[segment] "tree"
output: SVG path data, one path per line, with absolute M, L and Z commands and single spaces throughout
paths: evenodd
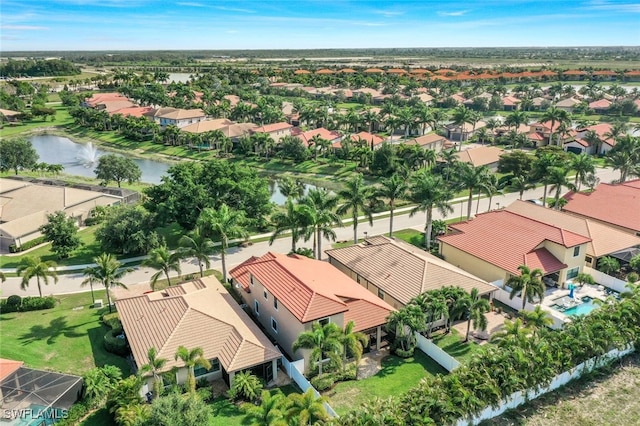
M 245 403 L 240 406 L 241 411 L 245 413 L 243 424 L 247 424 L 251 426 L 286 426 L 285 415 L 287 400 L 282 392 L 278 391 L 272 394 L 269 390 L 263 390 L 261 394 L 259 406 L 251 403 Z
M 595 281 L 593 277 L 589 274 L 583 272 L 579 272 L 573 280 L 574 281 L 579 285 L 581 286 L 585 284 L 594 285 Z
M 469 190 L 467 212 L 467 220 L 469 220 L 471 215 L 473 196 L 476 190 L 482 187 L 485 183 L 489 175 L 489 169 L 485 166 L 474 167 L 469 163 L 461 163 L 457 179 L 462 187 Z
M 78 235 L 78 228 L 75 220 L 71 217 L 67 217 L 64 212 L 58 211 L 47 215 L 47 223 L 39 228 L 46 241 L 53 243 L 51 248 L 58 258 L 63 259 L 69 257 L 70 253 L 82 245 L 81 241 Z
M 424 330 L 426 325 L 426 318 L 424 312 L 417 306 L 409 304 L 397 311 L 393 311 L 388 317 L 387 330 L 393 333 L 395 337 L 394 344 L 396 348 L 396 352 L 399 356 L 404 357 L 410 356 L 415 348 L 416 343 L 415 332 L 419 332 Z
M 161 396 L 164 387 L 161 373 L 168 359 L 158 357 L 156 347 L 149 347 L 147 354 L 147 364 L 140 367 L 139 373 L 142 375 L 151 374 L 153 378 L 153 398 L 155 399 Z
M 223 278 L 223 283 L 227 282 L 226 252 L 228 248 L 229 241 L 234 238 L 247 238 L 248 234 L 244 225 L 245 219 L 242 212 L 231 210 L 225 203 L 217 209 L 207 208 L 202 211 L 198 219 L 197 223 L 204 237 L 216 239 L 221 243 L 221 255 Z
M 603 256 L 605 257 L 600 258 L 597 265 L 599 270 L 603 272 L 608 275 L 612 275 L 620 270 L 620 264 L 618 260 L 612 257 L 608 256 Z
M 363 211 L 371 224 L 373 223 L 373 219 L 371 210 L 367 208 L 367 201 L 373 193 L 373 189 L 365 184 L 362 174 L 357 174 L 345 181 L 345 189 L 338 192 L 338 196 L 345 201 L 338 209 L 337 213 L 341 215 L 351 211 L 352 215 L 352 221 L 354 233 L 354 244 L 358 242 L 358 237 L 357 232 L 359 211 Z
M 169 275 L 171 271 L 174 271 L 181 275 L 180 260 L 180 252 L 171 253 L 166 246 L 160 246 L 150 251 L 147 258 L 142 263 L 143 266 L 150 267 L 158 271 L 151 276 L 150 285 L 155 292 L 155 286 L 160 276 L 164 274 L 167 280 L 167 286 L 171 285 L 170 277 Z
M 556 210 L 560 210 L 560 203 L 559 203 L 562 187 L 566 187 L 573 190 L 575 188 L 569 180 L 567 176 L 568 172 L 568 169 L 560 167 L 550 167 L 544 179 L 544 183 L 551 185 L 551 190 L 554 191 L 555 190 L 554 202 L 554 206 Z
M 20 169 L 31 169 L 37 164 L 39 157 L 32 145 L 31 142 L 23 138 L 15 138 L 13 139 L 4 139 L 0 140 L 0 172 L 5 172 L 11 170 L 15 171 L 14 172 L 17 176 Z
M 517 177 L 525 177 L 531 172 L 535 157 L 523 151 L 511 151 L 502 154 L 499 159 L 498 164 L 498 172 L 507 174 L 510 173 Z
M 561 167 L 563 164 L 562 159 L 554 153 L 550 152 L 544 152 L 539 155 L 534 163 L 532 173 L 532 178 L 536 180 L 541 180 L 544 185 L 543 200 L 543 206 L 546 206 L 549 182 L 547 178 L 549 171 L 552 167 Z
M 540 305 L 537 305 L 533 311 L 521 310 L 520 313 L 524 322 L 528 328 L 532 330 L 535 335 L 539 335 L 539 331 L 547 327 L 552 326 L 554 322 L 548 312 L 543 309 Z
M 214 252 L 214 244 L 210 238 L 205 238 L 197 228 L 188 235 L 184 235 L 180 238 L 179 243 L 180 248 L 178 249 L 181 256 L 191 257 L 195 258 L 198 262 L 201 277 L 204 277 L 203 265 L 209 270 L 211 264 L 209 257 Z
M 418 204 L 411 210 L 410 215 L 412 216 L 419 212 L 426 212 L 425 233 L 425 244 L 428 251 L 431 247 L 433 220 L 433 209 L 436 208 L 444 216 L 453 211 L 450 202 L 451 192 L 447 185 L 440 176 L 430 174 L 426 171 L 420 171 L 412 176 L 409 192 L 411 201 Z
M 507 285 L 512 288 L 509 296 L 511 300 L 519 292 L 522 299 L 522 308 L 524 311 L 527 301 L 534 304 L 534 297 L 538 297 L 540 300 L 544 298 L 545 292 L 545 287 L 542 281 L 543 271 L 537 268 L 532 270 L 527 265 L 521 265 L 517 267 L 521 274 L 517 276 L 511 276 L 507 281 Z
M 181 345 L 178 348 L 174 357 L 177 362 L 179 358 L 187 369 L 187 389 L 191 394 L 195 394 L 196 389 L 195 368 L 198 367 L 204 368 L 208 370 L 211 369 L 211 364 L 203 355 L 204 353 L 202 348 L 197 347 L 190 350 Z
M 22 277 L 20 288 L 25 291 L 29 284 L 31 278 L 36 277 L 37 284 L 40 297 L 42 297 L 41 280 L 47 285 L 49 284 L 49 278 L 53 279 L 56 284 L 58 281 L 58 277 L 55 270 L 57 265 L 52 261 L 42 261 L 41 258 L 32 256 L 24 257 L 16 270 L 16 274 Z
M 302 332 L 297 338 L 293 344 L 293 352 L 303 349 L 307 349 L 311 350 L 310 358 L 312 369 L 317 365 L 319 370 L 318 376 L 321 377 L 323 370 L 322 365 L 325 356 L 338 364 L 340 363 L 340 355 L 343 349 L 340 339 L 342 331 L 335 323 L 330 322 L 323 325 L 318 322 L 314 322 L 310 331 Z
M 405 197 L 408 190 L 408 186 L 405 179 L 403 179 L 399 174 L 393 174 L 390 178 L 382 179 L 380 187 L 376 189 L 375 196 L 389 200 L 388 201 L 390 214 L 389 233 L 389 237 L 393 237 L 393 224 L 395 205 L 396 201 Z
M 119 287 L 127 289 L 126 285 L 120 281 L 125 274 L 132 270 L 128 268 L 122 268 L 121 263 L 114 258 L 111 254 L 104 253 L 92 259 L 96 266 L 88 267 L 84 269 L 83 274 L 85 277 L 85 282 L 99 282 L 105 287 L 110 314 L 112 311 L 112 307 L 110 297 L 110 289 L 114 287 Z
M 306 197 L 301 200 L 301 203 L 309 205 L 311 213 L 311 220 L 310 225 L 314 234 L 314 257 L 321 259 L 322 255 L 322 237 L 335 241 L 336 235 L 332 227 L 335 223 L 341 227 L 342 223 L 341 217 L 334 212 L 338 202 L 338 198 L 324 189 L 311 189 L 308 193 Z
M 524 192 L 531 189 L 535 188 L 535 185 L 530 183 L 524 177 L 518 176 L 512 179 L 508 188 L 513 191 L 517 191 L 519 194 L 519 199 L 522 200 Z
M 299 239 L 305 235 L 308 228 L 311 225 L 313 212 L 308 204 L 298 204 L 289 198 L 285 203 L 285 210 L 274 213 L 272 220 L 275 226 L 275 229 L 269 240 L 269 245 L 273 244 L 277 237 L 287 231 L 291 232 L 292 245 L 291 249 L 292 253 L 296 251 L 296 244 Z
M 262 384 L 258 378 L 249 371 L 244 371 L 236 374 L 234 377 L 233 383 L 229 392 L 230 399 L 236 399 L 241 398 L 248 401 L 253 401 L 258 398 L 263 388 Z
M 478 290 L 473 288 L 469 296 L 467 314 L 467 329 L 465 341 L 469 341 L 469 334 L 472 321 L 473 323 L 474 330 L 480 329 L 482 331 L 486 330 L 488 323 L 485 314 L 490 311 L 491 307 L 488 301 L 480 296 Z
M 558 123 L 560 124 L 569 120 L 569 114 L 564 110 L 558 108 L 554 106 L 552 106 L 543 113 L 541 120 L 543 122 L 550 122 L 550 128 L 551 128 L 549 136 L 549 144 L 553 146 L 553 136 L 556 129 L 555 124 Z
M 515 321 L 505 320 L 503 328 L 491 337 L 491 341 L 501 347 L 526 347 L 526 342 L 531 332 L 529 328 L 525 327 L 521 319 L 517 318 Z
M 82 399 L 92 406 L 98 406 L 102 405 L 116 385 L 122 378 L 122 371 L 117 367 L 110 365 L 106 365 L 99 368 L 93 368 L 85 373 L 83 376 L 83 392 Z
M 574 183 L 577 191 L 580 191 L 581 184 L 585 183 L 588 175 L 595 173 L 595 163 L 592 156 L 585 153 L 579 154 L 574 154 L 571 158 L 569 167 L 576 172 Z
M 368 336 L 363 333 L 355 331 L 355 322 L 351 319 L 345 326 L 340 337 L 340 340 L 343 345 L 343 368 L 346 364 L 349 353 L 354 356 L 356 365 L 356 370 L 357 372 L 357 367 L 360 361 L 365 347 L 368 345 L 369 341 Z
M 305 191 L 305 185 L 300 181 L 288 176 L 283 176 L 278 179 L 278 188 L 281 194 L 287 198 L 293 198 L 297 199 L 303 196 Z
M 199 426 L 209 424 L 213 416 L 212 407 L 196 395 L 188 394 L 171 393 L 164 397 L 154 400 L 151 406 L 151 412 L 150 417 L 144 424 L 147 426 Z
M 115 181 L 120 188 L 121 186 L 121 182 L 126 181 L 130 184 L 140 180 L 141 176 L 141 171 L 139 167 L 131 158 L 113 154 L 107 154 L 99 157 L 98 164 L 95 169 L 95 173 L 97 178 L 102 180 L 104 185 L 106 185 L 111 181 Z
M 140 254 L 145 253 L 149 250 L 160 246 L 160 237 L 154 229 L 155 226 L 152 215 L 142 206 L 124 205 L 109 207 L 105 218 L 96 232 L 96 238 L 104 252 L 126 254 Z
M 640 138 L 627 135 L 616 138 L 616 144 L 614 148 L 608 152 L 605 158 L 606 165 L 620 171 L 620 178 L 618 182 L 622 183 L 626 181 L 628 177 L 635 176 L 640 176 Z
M 288 424 L 309 425 L 314 425 L 323 424 L 329 417 L 324 406 L 327 401 L 326 397 L 316 397 L 313 389 L 309 389 L 303 394 L 292 393 L 288 397 L 290 404 L 285 417 L 291 422 Z

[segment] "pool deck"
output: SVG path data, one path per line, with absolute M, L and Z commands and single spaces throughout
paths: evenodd
M 570 291 L 568 289 L 554 288 L 548 288 L 545 293 L 545 296 L 541 303 L 542 308 L 549 312 L 553 316 L 565 321 L 569 320 L 569 316 L 551 307 L 553 305 L 557 304 L 556 299 L 568 298 L 568 296 Z M 606 287 L 598 285 L 589 285 L 585 284 L 581 288 L 577 286 L 574 290 L 574 295 L 576 299 L 580 299 L 586 296 L 590 297 L 592 299 L 606 300 L 607 296 L 605 291 Z

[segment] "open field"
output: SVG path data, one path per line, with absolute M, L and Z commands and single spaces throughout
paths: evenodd
M 563 425 L 590 426 L 613 425 L 640 425 L 640 356 L 637 352 L 619 362 L 615 362 L 610 368 L 594 373 L 585 379 L 576 381 L 554 392 L 545 395 L 515 410 L 510 411 L 499 417 L 482 423 L 485 426 L 550 426 Z
M 42 128 L 50 128 L 58 126 L 66 126 L 72 124 L 73 120 L 69 114 L 67 107 L 60 105 L 52 105 L 51 107 L 56 110 L 56 114 L 53 119 L 49 118 L 45 121 L 38 119 L 15 125 L 6 125 L 0 126 L 0 137 L 8 137 L 21 135 Z

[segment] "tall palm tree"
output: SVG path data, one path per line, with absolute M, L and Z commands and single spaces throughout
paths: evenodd
M 345 202 L 337 208 L 337 213 L 341 215 L 351 211 L 354 235 L 354 245 L 358 240 L 357 234 L 358 218 L 360 211 L 364 213 L 372 226 L 373 221 L 372 212 L 367 206 L 368 201 L 373 193 L 373 188 L 366 185 L 361 173 L 353 176 L 345 182 L 345 188 L 338 192 L 338 196 Z
M 532 330 L 535 335 L 539 335 L 540 330 L 542 330 L 546 327 L 549 327 L 553 325 L 553 320 L 547 311 L 546 311 L 538 304 L 533 311 L 523 310 L 519 312 L 522 318 L 527 327 Z
M 473 326 L 475 330 L 485 331 L 488 325 L 488 322 L 485 314 L 491 310 L 490 305 L 488 301 L 480 296 L 477 288 L 473 288 L 469 296 L 469 300 L 467 312 L 467 316 L 468 320 L 465 341 L 469 341 L 469 336 L 471 324 L 473 321 Z
M 464 130 L 464 125 L 472 123 L 474 119 L 472 110 L 463 105 L 459 105 L 453 110 L 452 115 L 453 124 L 461 128 L 461 134 L 460 138 L 459 151 L 461 151 L 462 144 L 463 140 Z
M 287 176 L 283 176 L 278 179 L 278 188 L 281 194 L 288 198 L 292 198 L 296 199 L 302 197 L 304 193 L 305 188 L 303 183 L 291 177 Z
M 440 151 L 439 155 L 440 159 L 445 162 L 446 166 L 445 167 L 445 180 L 448 182 L 450 179 L 451 172 L 456 166 L 459 162 L 458 158 L 456 154 L 455 148 L 450 148 L 452 149 Z
M 122 264 L 110 254 L 104 253 L 92 259 L 96 266 L 85 268 L 83 273 L 86 278 L 85 280 L 91 280 L 102 283 L 106 290 L 107 299 L 110 313 L 112 309 L 110 297 L 110 289 L 114 287 L 119 287 L 127 289 L 126 285 L 120 281 L 125 274 L 132 270 L 129 268 L 122 268 Z
M 188 371 L 187 374 L 187 387 L 190 393 L 195 393 L 196 388 L 195 369 L 197 366 L 208 370 L 211 369 L 211 364 L 208 360 L 204 358 L 204 353 L 202 348 L 198 347 L 190 350 L 181 345 L 177 350 L 174 357 L 176 361 L 179 359 L 183 362 Z
M 497 175 L 493 174 L 488 174 L 485 181 L 481 186 L 481 190 L 484 194 L 488 196 L 488 210 L 486 211 L 491 211 L 492 207 L 492 200 L 494 196 L 503 193 L 503 187 L 499 180 Z M 476 216 L 479 210 L 480 199 L 477 200 L 476 207 Z
M 368 345 L 369 341 L 368 336 L 363 333 L 355 331 L 355 322 L 351 320 L 345 326 L 340 336 L 340 340 L 343 345 L 343 367 L 347 366 L 346 365 L 348 354 L 352 354 L 354 356 L 356 365 L 356 373 L 357 371 L 357 367 L 361 359 L 365 347 Z
M 424 331 L 426 324 L 426 318 L 424 312 L 416 305 L 409 304 L 399 310 L 392 312 L 387 319 L 387 330 L 391 331 L 395 335 L 395 339 L 398 343 L 402 351 L 406 353 L 412 351 L 415 347 L 415 338 L 414 333 Z
M 288 231 L 291 231 L 291 239 L 292 243 L 291 248 L 292 253 L 296 251 L 296 242 L 306 234 L 312 221 L 313 211 L 308 205 L 295 203 L 290 197 L 285 203 L 285 210 L 274 213 L 271 219 L 275 226 L 275 229 L 269 240 L 271 246 L 278 236 Z
M 223 278 L 224 282 L 227 283 L 226 253 L 230 240 L 234 238 L 245 238 L 249 235 L 244 227 L 244 217 L 243 213 L 239 211 L 231 210 L 226 204 L 222 204 L 218 209 L 206 208 L 201 212 L 197 222 L 197 226 L 205 237 L 216 239 L 221 243 L 221 258 Z
M 161 394 L 164 387 L 161 372 L 166 364 L 168 359 L 158 357 L 156 347 L 149 347 L 147 354 L 147 364 L 141 366 L 139 373 L 142 375 L 151 374 L 153 378 L 153 399 L 158 398 Z
M 382 179 L 381 186 L 376 189 L 375 193 L 376 197 L 388 199 L 388 203 L 390 212 L 389 233 L 389 237 L 393 237 L 393 224 L 395 205 L 396 200 L 404 198 L 407 194 L 408 186 L 405 179 L 403 179 L 399 174 L 393 174 L 390 178 Z
M 309 206 L 311 211 L 311 228 L 314 233 L 314 254 L 317 259 L 322 259 L 322 237 L 335 241 L 336 237 L 335 232 L 331 226 L 335 224 L 342 226 L 342 221 L 340 217 L 335 211 L 338 201 L 337 197 L 330 194 L 327 190 L 315 188 L 309 191 L 307 195 L 301 202 Z
M 556 210 L 560 210 L 560 203 L 559 203 L 562 187 L 566 187 L 570 189 L 575 189 L 574 185 L 570 181 L 567 176 L 568 172 L 568 169 L 560 167 L 552 167 L 548 169 L 548 173 L 544 180 L 545 183 L 551 185 L 550 190 L 555 191 L 554 202 L 554 207 Z
M 167 286 L 171 286 L 170 277 L 170 272 L 173 271 L 181 275 L 180 258 L 180 252 L 171 253 L 166 246 L 161 246 L 151 250 L 148 254 L 149 257 L 142 262 L 143 267 L 144 266 L 150 267 L 158 271 L 151 276 L 150 285 L 155 292 L 155 286 L 159 278 L 164 274 L 167 280 Z
M 526 343 L 531 332 L 531 330 L 525 326 L 521 319 L 517 318 L 515 321 L 505 320 L 503 328 L 492 336 L 491 342 L 495 343 L 502 347 L 508 347 L 512 346 L 519 347 L 526 347 Z
M 545 122 L 549 121 L 551 123 L 550 126 L 551 128 L 549 138 L 549 144 L 553 146 L 553 136 L 556 129 L 554 124 L 564 122 L 568 120 L 569 116 L 567 112 L 554 106 L 552 106 L 546 110 L 541 117 L 541 121 Z
M 509 187 L 510 190 L 519 192 L 519 199 L 522 200 L 524 192 L 531 189 L 535 188 L 535 185 L 528 182 L 526 178 L 521 176 L 517 176 L 513 178 L 512 177 Z
M 532 177 L 537 180 L 542 181 L 544 186 L 543 197 L 543 206 L 546 206 L 549 183 L 547 177 L 549 173 L 549 169 L 553 167 L 559 167 L 563 166 L 563 162 L 559 156 L 552 153 L 545 153 L 537 157 L 533 165 Z
M 53 279 L 54 283 L 58 283 L 58 277 L 55 269 L 57 265 L 52 261 L 42 261 L 41 258 L 32 256 L 25 256 L 16 270 L 17 275 L 22 276 L 21 284 L 20 286 L 22 290 L 26 290 L 32 277 L 36 277 L 37 284 L 40 297 L 42 297 L 41 280 L 47 285 L 49 284 L 49 278 Z
M 201 277 L 204 277 L 204 265 L 208 270 L 211 264 L 209 257 L 214 251 L 214 242 L 209 238 L 204 237 L 198 228 L 197 228 L 188 235 L 183 235 L 178 242 L 180 248 L 178 249 L 181 256 L 190 257 L 195 258 L 198 262 Z
M 571 156 L 570 164 L 569 168 L 576 172 L 574 183 L 577 191 L 580 191 L 581 184 L 585 182 L 586 178 L 590 174 L 595 173 L 595 163 L 592 156 L 585 153 L 575 154 Z
M 620 177 L 619 182 L 625 182 L 629 176 L 640 176 L 640 138 L 627 135 L 616 138 L 616 145 L 612 150 L 608 152 L 605 158 L 606 164 L 614 169 L 620 171 Z
M 322 376 L 322 362 L 325 356 L 339 364 L 341 360 L 340 355 L 343 349 L 341 342 L 341 338 L 342 330 L 334 323 L 330 322 L 322 325 L 318 322 L 313 322 L 311 330 L 303 332 L 299 335 L 293 344 L 292 350 L 295 352 L 301 349 L 307 349 L 311 350 L 310 358 L 312 363 L 318 365 L 319 371 L 318 377 Z
M 453 211 L 453 209 L 449 201 L 452 195 L 451 191 L 445 181 L 439 176 L 430 174 L 426 171 L 420 171 L 412 176 L 410 190 L 410 200 L 418 204 L 410 211 L 410 216 L 414 215 L 418 212 L 426 212 L 425 233 L 425 245 L 428 251 L 431 246 L 431 239 L 433 223 L 433 209 L 436 208 L 444 216 Z
M 538 297 L 539 299 L 543 299 L 545 294 L 545 287 L 542 281 L 543 271 L 537 268 L 532 270 L 527 265 L 521 265 L 517 267 L 521 274 L 517 276 L 511 276 L 507 281 L 507 285 L 512 288 L 509 298 L 512 299 L 519 293 L 522 298 L 522 308 L 524 311 L 527 301 L 534 304 L 534 297 Z
M 288 396 L 290 404 L 286 414 L 289 424 L 304 425 L 317 425 L 322 424 L 330 418 L 324 406 L 327 401 L 326 397 L 316 397 L 313 389 L 309 389 L 303 394 L 299 394 L 295 393 Z
M 473 198 L 475 191 L 479 189 L 487 182 L 488 176 L 490 176 L 489 169 L 485 166 L 481 166 L 475 167 L 469 163 L 462 163 L 461 162 L 457 179 L 461 186 L 469 191 L 467 211 L 467 220 L 469 220 L 471 215 Z

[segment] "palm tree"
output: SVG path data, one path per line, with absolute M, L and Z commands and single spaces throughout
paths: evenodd
M 281 194 L 288 198 L 294 198 L 296 199 L 302 197 L 304 194 L 305 187 L 301 182 L 292 178 L 288 176 L 284 176 L 278 179 L 278 188 Z
M 640 176 L 640 138 L 627 135 L 616 139 L 616 145 L 612 150 L 608 152 L 605 158 L 606 164 L 616 170 L 620 170 L 620 177 L 619 182 L 622 183 L 626 181 L 629 176 Z
M 309 206 L 311 211 L 311 224 L 314 234 L 314 254 L 316 258 L 321 259 L 322 255 L 322 237 L 335 241 L 336 235 L 332 227 L 333 224 L 342 225 L 342 221 L 339 215 L 334 212 L 338 202 L 338 198 L 324 189 L 318 189 L 317 188 L 309 191 L 306 197 L 300 201 Z
M 453 124 L 463 129 L 465 124 L 472 123 L 474 119 L 473 116 L 472 110 L 469 110 L 465 105 L 458 105 L 453 111 L 452 116 Z M 465 131 L 461 130 L 460 142 L 459 147 L 460 152 L 462 145 L 464 132 Z
M 174 271 L 181 275 L 180 258 L 180 252 L 171 253 L 166 246 L 160 246 L 150 251 L 148 255 L 149 257 L 142 262 L 143 267 L 144 266 L 150 267 L 158 271 L 152 275 L 150 281 L 151 287 L 155 292 L 155 286 L 159 278 L 164 274 L 167 280 L 167 286 L 171 286 L 170 276 L 170 272 Z
M 426 318 L 424 312 L 416 305 L 409 304 L 399 310 L 392 312 L 387 319 L 387 330 L 395 334 L 395 340 L 399 345 L 401 350 L 405 353 L 411 352 L 415 347 L 415 338 L 414 333 L 424 331 L 426 324 Z
M 444 161 L 446 165 L 445 170 L 445 180 L 448 182 L 450 179 L 451 170 L 455 168 L 459 161 L 454 148 L 450 148 L 452 149 L 440 151 L 439 155 L 440 159 Z
M 531 189 L 535 188 L 535 185 L 528 182 L 526 178 L 521 176 L 517 176 L 513 178 L 512 177 L 509 187 L 510 190 L 519 192 L 519 199 L 522 200 L 524 192 Z
M 368 201 L 373 193 L 373 189 L 365 184 L 362 174 L 358 174 L 345 181 L 345 189 L 338 192 L 338 196 L 345 201 L 337 210 L 337 214 L 341 215 L 351 211 L 354 234 L 354 244 L 358 242 L 357 233 L 359 211 L 363 211 L 372 226 L 373 222 L 372 212 L 367 206 Z
M 154 380 L 153 387 L 154 399 L 160 396 L 164 387 L 161 372 L 165 365 L 166 365 L 167 359 L 157 357 L 157 350 L 153 347 L 149 347 L 147 354 L 148 363 L 142 366 L 138 372 L 142 375 L 151 374 Z
M 244 227 L 244 215 L 239 211 L 231 210 L 226 204 L 222 204 L 218 209 L 206 208 L 201 212 L 197 222 L 198 227 L 203 236 L 218 239 L 221 244 L 221 257 L 223 278 L 223 282 L 227 283 L 226 253 L 229 244 L 229 240 L 233 238 L 245 238 L 249 235 Z
M 291 251 L 295 253 L 297 241 L 307 233 L 306 231 L 311 224 L 313 212 L 309 206 L 305 204 L 298 204 L 289 198 L 285 203 L 285 211 L 281 211 L 274 213 L 271 219 L 275 226 L 275 229 L 269 240 L 269 245 L 273 244 L 277 237 L 287 231 L 291 231 L 292 242 Z
M 531 329 L 535 335 L 539 335 L 539 331 L 547 327 L 552 326 L 554 322 L 548 312 L 543 309 L 540 305 L 537 305 L 533 311 L 523 310 L 519 311 L 522 318 L 527 327 Z
M 609 256 L 605 256 L 600 258 L 597 264 L 599 270 L 608 275 L 612 275 L 620 270 L 620 265 L 619 261 L 615 258 Z
M 566 187 L 570 189 L 575 189 L 574 185 L 570 182 L 567 176 L 568 172 L 568 169 L 560 167 L 550 167 L 547 175 L 544 179 L 544 183 L 551 185 L 551 190 L 554 191 L 555 189 L 554 203 L 554 207 L 556 210 L 560 210 L 560 203 L 559 203 L 562 187 Z
M 285 415 L 286 404 L 287 400 L 281 392 L 272 394 L 269 390 L 263 390 L 260 399 L 260 405 L 256 405 L 251 403 L 244 403 L 239 407 L 245 414 L 244 420 L 243 424 L 248 424 L 252 426 L 286 426 Z
M 553 136 L 555 128 L 555 123 L 561 123 L 566 121 L 570 118 L 567 112 L 554 106 L 552 106 L 546 110 L 541 117 L 541 121 L 545 122 L 550 121 L 551 123 L 550 127 L 549 144 L 553 146 Z
M 355 323 L 352 319 L 345 326 L 340 337 L 340 340 L 343 345 L 343 367 L 347 366 L 346 365 L 348 354 L 352 354 L 354 356 L 356 365 L 356 375 L 357 373 L 357 367 L 361 359 L 365 347 L 368 345 L 369 341 L 368 336 L 363 333 L 355 331 Z
M 489 302 L 480 296 L 477 288 L 473 288 L 469 296 L 467 315 L 468 321 L 465 341 L 469 341 L 469 334 L 472 321 L 473 323 L 474 330 L 478 330 L 485 331 L 488 325 L 488 322 L 485 313 L 489 312 L 491 309 Z
M 489 174 L 481 187 L 483 193 L 488 196 L 488 210 L 486 211 L 491 211 L 492 202 L 493 196 L 503 193 L 503 187 L 498 178 L 497 174 Z M 478 214 L 479 208 L 480 199 L 477 200 L 476 207 L 476 215 Z
M 196 388 L 195 371 L 195 367 L 200 367 L 208 370 L 211 369 L 211 364 L 208 360 L 204 358 L 203 348 L 197 347 L 191 350 L 188 349 L 184 346 L 179 346 L 174 357 L 176 361 L 179 359 L 183 362 L 188 371 L 187 374 L 187 388 L 191 394 L 195 393 Z
M 511 299 L 520 292 L 520 296 L 522 297 L 522 308 L 524 311 L 527 301 L 534 304 L 534 297 L 538 297 L 540 299 L 544 298 L 545 292 L 545 287 L 542 281 L 543 271 L 537 268 L 532 270 L 527 265 L 521 265 L 517 267 L 520 272 L 520 276 L 511 276 L 507 281 L 507 285 L 512 288 L 509 298 Z
M 318 377 L 322 376 L 322 366 L 325 355 L 338 364 L 341 362 L 340 355 L 343 349 L 341 342 L 341 338 L 342 330 L 334 323 L 330 322 L 322 325 L 318 322 L 314 322 L 310 331 L 306 331 L 301 333 L 293 344 L 293 352 L 303 349 L 311 349 L 310 357 L 312 365 L 317 364 L 319 369 Z
M 83 273 L 87 280 L 91 280 L 94 282 L 100 282 L 105 287 L 109 308 L 109 312 L 112 312 L 112 308 L 110 298 L 110 289 L 114 287 L 119 287 L 127 289 L 126 285 L 119 281 L 125 274 L 132 270 L 128 268 L 123 269 L 121 263 L 114 258 L 111 254 L 104 253 L 92 259 L 96 266 L 86 268 Z
M 586 178 L 589 174 L 595 173 L 595 164 L 592 156 L 585 153 L 572 155 L 570 162 L 570 168 L 576 172 L 574 183 L 577 191 L 580 191 L 581 184 L 585 182 Z
M 575 282 L 579 285 L 582 286 L 586 284 L 592 285 L 596 284 L 594 279 L 590 274 L 582 272 L 579 272 L 573 280 Z
M 393 233 L 393 224 L 395 205 L 396 200 L 400 199 L 405 197 L 408 189 L 408 186 L 405 179 L 404 179 L 397 174 L 393 174 L 390 178 L 382 179 L 380 187 L 375 191 L 375 196 L 378 197 L 388 199 L 390 214 L 389 233 L 389 237 L 392 237 Z
M 541 180 L 544 186 L 543 199 L 543 206 L 546 206 L 548 190 L 549 183 L 547 177 L 549 173 L 549 169 L 553 167 L 561 167 L 563 163 L 559 156 L 551 153 L 544 153 L 537 158 L 533 165 L 533 177 L 537 180 Z
M 292 393 L 288 397 L 290 404 L 285 417 L 289 420 L 289 424 L 304 425 L 317 425 L 322 424 L 330 418 L 324 406 L 327 401 L 326 397 L 316 397 L 313 389 L 309 389 L 303 394 Z
M 469 220 L 471 215 L 473 196 L 476 190 L 482 187 L 486 182 L 490 174 L 488 168 L 484 166 L 475 167 L 469 163 L 460 163 L 460 171 L 457 178 L 461 186 L 469 191 L 467 211 L 467 220 Z
M 41 280 L 47 285 L 49 284 L 49 278 L 53 279 L 56 284 L 58 281 L 58 277 L 55 269 L 57 265 L 52 261 L 42 261 L 41 258 L 32 256 L 25 256 L 16 270 L 17 275 L 22 276 L 21 287 L 22 290 L 26 290 L 32 277 L 36 277 L 40 297 L 42 297 Z
M 431 246 L 431 239 L 433 223 L 433 209 L 436 208 L 444 216 L 453 211 L 450 200 L 452 193 L 440 176 L 430 174 L 426 171 L 420 171 L 412 176 L 410 191 L 410 200 L 418 204 L 410 211 L 410 216 L 414 215 L 418 212 L 426 212 L 425 233 L 425 245 L 428 251 Z
M 200 272 L 200 276 L 204 278 L 204 273 L 203 266 L 205 266 L 208 270 L 211 266 L 209 256 L 214 252 L 214 244 L 211 239 L 204 237 L 197 227 L 190 235 L 183 235 L 180 239 L 178 243 L 180 247 L 179 252 L 181 256 L 192 257 L 198 261 Z
M 503 329 L 493 335 L 491 339 L 491 342 L 495 343 L 502 347 L 512 346 L 519 347 L 525 347 L 527 339 L 531 332 L 529 328 L 525 327 L 521 319 L 517 318 L 515 321 L 505 320 Z

